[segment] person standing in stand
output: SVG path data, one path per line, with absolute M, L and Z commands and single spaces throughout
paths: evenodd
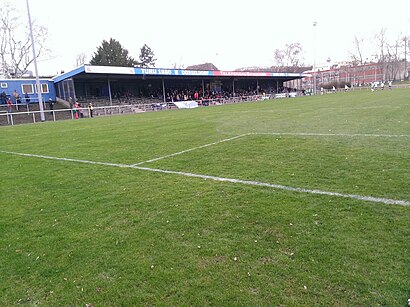
M 83 110 L 83 109 L 80 103 L 78 101 L 77 103 L 79 115 L 80 118 L 83 118 L 84 117 Z
M 49 104 L 50 114 L 53 114 L 54 104 L 54 102 L 51 97 L 50 97 L 48 101 Z
M 7 100 L 7 111 L 8 113 L 12 113 L 12 101 L 10 97 L 8 97 Z
M 21 105 L 21 98 L 18 92 L 16 91 L 18 90 L 14 90 L 13 95 L 13 96 L 15 100 L 16 109 L 18 112 L 19 108 L 19 105 Z
M 91 102 L 88 104 L 89 115 L 92 119 L 93 116 L 93 106 Z
M 76 102 L 73 106 L 73 112 L 75 119 L 78 119 L 79 118 L 78 114 L 79 114 L 78 106 Z
M 20 104 L 21 103 L 21 99 L 20 96 L 16 90 L 14 90 L 13 95 L 16 104 Z
M 27 92 L 26 91 L 24 98 L 25 96 L 26 109 L 28 113 L 29 111 L 30 98 L 29 96 Z

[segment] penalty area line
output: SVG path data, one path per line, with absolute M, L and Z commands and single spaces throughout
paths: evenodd
M 138 163 L 132 164 L 132 166 L 136 166 L 147 163 L 153 162 L 171 157 L 179 155 L 196 150 L 200 149 L 219 144 L 220 143 L 231 141 L 245 136 L 249 135 L 249 133 L 246 133 L 229 138 L 218 141 L 211 143 L 188 149 L 178 152 L 163 156 L 144 161 Z
M 354 194 L 347 194 L 336 192 L 325 191 L 314 189 L 310 189 L 294 187 L 277 184 L 245 180 L 222 177 L 184 172 L 151 168 L 125 164 L 110 163 L 76 159 L 55 157 L 43 155 L 31 154 L 0 150 L 0 153 L 29 157 L 53 160 L 88 164 L 108 166 L 114 167 L 135 169 L 159 173 L 178 175 L 188 177 L 197 178 L 222 182 L 226 182 L 251 186 L 258 186 L 294 192 L 338 197 L 370 202 L 381 203 L 388 205 L 410 206 L 410 201 L 384 198 Z
M 133 164 L 131 166 L 138 166 L 147 163 L 153 162 L 164 159 L 172 157 L 196 150 L 219 144 L 220 143 L 227 142 L 243 137 L 247 136 L 256 135 L 285 136 L 322 136 L 351 137 L 385 137 L 389 138 L 402 137 L 410 137 L 410 135 L 401 135 L 379 134 L 355 134 L 333 133 L 302 133 L 294 132 L 296 133 L 273 132 L 250 132 L 225 139 L 211 143 L 184 150 L 182 151 L 155 158 Z

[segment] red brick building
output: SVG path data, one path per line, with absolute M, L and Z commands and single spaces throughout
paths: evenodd
M 347 64 L 330 65 L 322 67 L 317 67 L 314 74 L 312 70 L 303 72 L 307 75 L 309 75 L 301 80 L 296 80 L 287 82 L 283 85 L 289 88 L 304 89 L 313 89 L 313 76 L 315 76 L 317 90 L 321 88 L 331 88 L 334 86 L 337 88 L 343 88 L 346 84 L 350 87 L 357 87 L 370 85 L 371 83 L 392 80 L 402 80 L 408 78 L 409 74 L 408 70 L 410 66 L 404 61 L 394 63 L 369 63 L 355 66 Z
M 323 87 L 325 88 L 330 86 L 343 87 L 346 83 L 349 87 L 353 86 L 355 87 L 369 84 L 376 81 L 386 81 L 383 66 L 382 64 L 374 63 L 367 64 L 354 66 L 334 66 L 329 69 L 317 70 L 314 74 L 312 71 L 306 72 L 311 77 L 305 77 L 302 81 L 302 87 L 306 89 L 313 87 L 313 76 L 316 76 L 316 84 L 318 88 Z

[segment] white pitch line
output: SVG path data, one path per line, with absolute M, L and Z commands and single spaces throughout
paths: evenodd
M 225 139 L 215 142 L 207 144 L 192 148 L 188 149 L 178 152 L 163 156 L 155 158 L 145 161 L 140 162 L 132 165 L 133 166 L 137 166 L 146 163 L 154 162 L 160 160 L 171 157 L 179 155 L 196 150 L 215 145 L 221 143 L 230 141 L 249 135 L 249 133 L 244 134 L 239 135 L 229 138 Z
M 8 151 L 0 150 L 0 153 L 2 153 L 21 156 L 30 157 L 40 158 L 53 160 L 60 161 L 65 161 L 72 162 L 89 164 L 96 165 L 112 166 L 117 167 L 127 168 L 131 168 L 131 166 L 126 164 L 109 163 L 105 162 L 101 162 L 86 160 L 67 158 L 55 157 L 51 156 L 34 154 L 21 153 L 17 152 Z
M 325 191 L 314 189 L 310 189 L 300 188 L 276 184 L 255 181 L 251 181 L 238 179 L 221 177 L 184 172 L 149 168 L 145 167 L 122 164 L 99 162 L 66 158 L 62 158 L 42 155 L 13 152 L 0 150 L 0 153 L 30 157 L 62 161 L 82 163 L 96 165 L 100 165 L 124 168 L 129 168 L 153 172 L 178 175 L 209 180 L 254 186 L 266 187 L 300 193 L 304 193 L 337 197 L 348 198 L 358 200 L 378 203 L 382 203 L 388 205 L 410 206 L 410 201 L 404 200 L 400 200 L 353 194 L 346 194 L 335 192 Z
M 410 206 L 410 201 L 404 200 L 399 200 L 383 198 L 376 197 L 370 196 L 365 196 L 354 194 L 346 194 L 335 192 L 323 191 L 315 189 L 310 189 L 300 188 L 276 184 L 255 181 L 251 181 L 238 179 L 228 178 L 206 175 L 197 174 L 186 172 L 174 171 L 141 167 L 134 167 L 138 169 L 155 172 L 170 174 L 175 174 L 190 177 L 226 182 L 243 184 L 246 185 L 267 187 L 289 191 L 303 193 L 323 195 L 339 197 L 348 198 L 365 201 L 374 202 L 392 205 Z
M 215 142 L 203 145 L 185 150 L 167 155 L 159 157 L 137 163 L 131 165 L 134 166 L 138 166 L 147 163 L 153 162 L 182 154 L 196 150 L 215 145 L 221 143 L 231 141 L 235 139 L 251 135 L 273 135 L 304 136 L 330 136 L 353 137 L 386 137 L 390 138 L 397 137 L 410 137 L 410 135 L 401 135 L 379 134 L 354 134 L 332 133 L 290 133 L 272 132 L 268 132 L 264 133 L 264 132 L 259 133 L 256 132 L 252 133 L 247 133 L 239 135 L 229 138 L 225 139 Z
M 389 138 L 402 137 L 410 137 L 410 135 L 406 135 L 402 134 L 403 135 L 385 134 L 360 134 L 356 133 L 356 134 L 334 133 L 297 133 L 299 132 L 292 133 L 270 132 L 265 132 L 267 133 L 261 132 L 259 133 L 257 132 L 253 133 L 249 133 L 246 135 L 279 135 L 300 136 L 331 136 L 352 137 L 385 137 Z

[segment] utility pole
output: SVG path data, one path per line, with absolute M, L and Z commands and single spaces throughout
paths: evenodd
M 316 95 L 316 27 L 317 23 L 315 20 L 313 23 L 314 30 L 313 33 L 313 51 L 314 55 L 313 68 L 313 94 Z
M 29 23 L 30 34 L 32 46 L 33 55 L 33 59 L 35 71 L 36 79 L 36 86 L 37 90 L 39 107 L 40 113 L 40 117 L 42 122 L 45 121 L 44 109 L 42 95 L 41 90 L 41 86 L 38 73 L 37 60 L 36 61 L 35 43 L 32 28 L 32 24 L 28 0 L 26 0 L 27 7 L 27 11 Z
M 404 68 L 405 66 L 404 73 L 405 71 L 404 75 L 404 79 L 408 79 L 409 77 L 407 67 L 407 50 L 408 38 L 406 35 L 404 38 L 405 45 L 404 43 L 405 50 L 404 53 Z

